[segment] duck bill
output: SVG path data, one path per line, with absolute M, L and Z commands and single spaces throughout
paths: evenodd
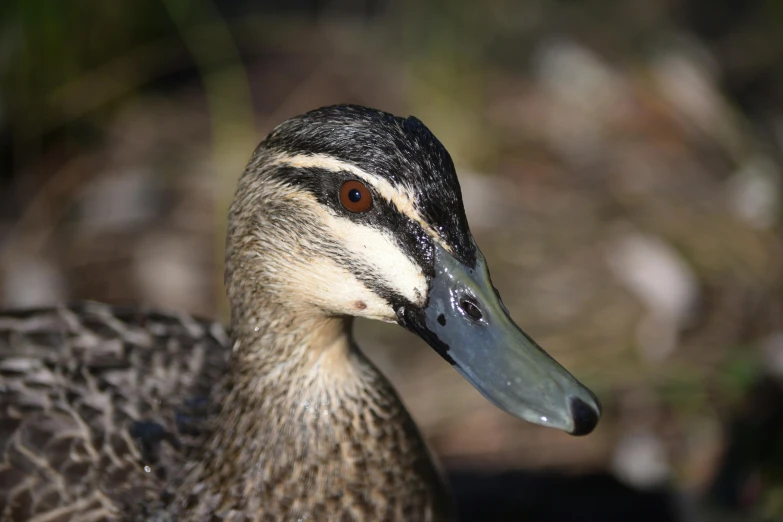
M 420 336 L 454 367 L 491 402 L 506 412 L 530 422 L 563 430 L 575 435 L 584 435 L 591 432 L 597 424 L 601 411 L 598 399 L 513 322 L 491 282 L 485 259 L 478 249 L 475 267 L 466 266 L 440 247 L 435 246 L 435 276 L 432 280 L 427 303 L 424 308 L 407 308 L 400 310 L 400 323 Z

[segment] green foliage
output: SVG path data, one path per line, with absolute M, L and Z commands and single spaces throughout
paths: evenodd
M 42 133 L 68 121 L 68 112 L 62 98 L 57 96 L 58 91 L 87 72 L 126 55 L 138 47 L 156 39 L 174 34 L 176 30 L 159 0 L 141 0 L 133 2 L 97 2 L 86 0 L 42 1 L 15 0 L 4 4 L 0 29 L 7 53 L 0 64 L 3 103 L 7 108 L 10 125 L 23 141 L 35 139 Z

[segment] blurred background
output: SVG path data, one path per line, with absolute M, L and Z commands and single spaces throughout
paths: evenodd
M 15 308 L 86 299 L 181 309 L 206 318 L 228 318 L 221 276 L 226 213 L 237 179 L 256 144 L 282 120 L 321 105 L 350 101 L 422 119 L 451 152 L 458 170 L 469 221 L 511 314 L 540 344 L 598 394 L 605 408 L 596 432 L 583 439 L 526 424 L 495 409 L 428 347 L 397 327 L 359 322 L 357 335 L 396 387 L 449 472 L 467 520 L 587 521 L 592 520 L 783 520 L 783 285 L 780 207 L 783 136 L 783 3 L 778 0 L 484 0 L 259 0 L 3 1 L 0 14 L 0 305 Z

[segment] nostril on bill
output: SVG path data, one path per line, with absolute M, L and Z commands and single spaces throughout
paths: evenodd
M 599 419 L 599 414 L 595 409 L 579 398 L 573 397 L 570 402 L 570 408 L 574 426 L 573 430 L 570 434 L 577 436 L 586 435 L 593 431 L 597 424 Z
M 477 321 L 482 319 L 483 316 L 481 311 L 479 308 L 477 303 L 470 298 L 463 298 L 459 305 L 463 312 L 472 319 Z

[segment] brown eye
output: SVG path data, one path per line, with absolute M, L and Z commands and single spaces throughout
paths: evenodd
M 372 197 L 368 188 L 362 183 L 355 180 L 344 182 L 340 190 L 340 201 L 345 208 L 350 211 L 356 213 L 367 211 L 372 205 Z

